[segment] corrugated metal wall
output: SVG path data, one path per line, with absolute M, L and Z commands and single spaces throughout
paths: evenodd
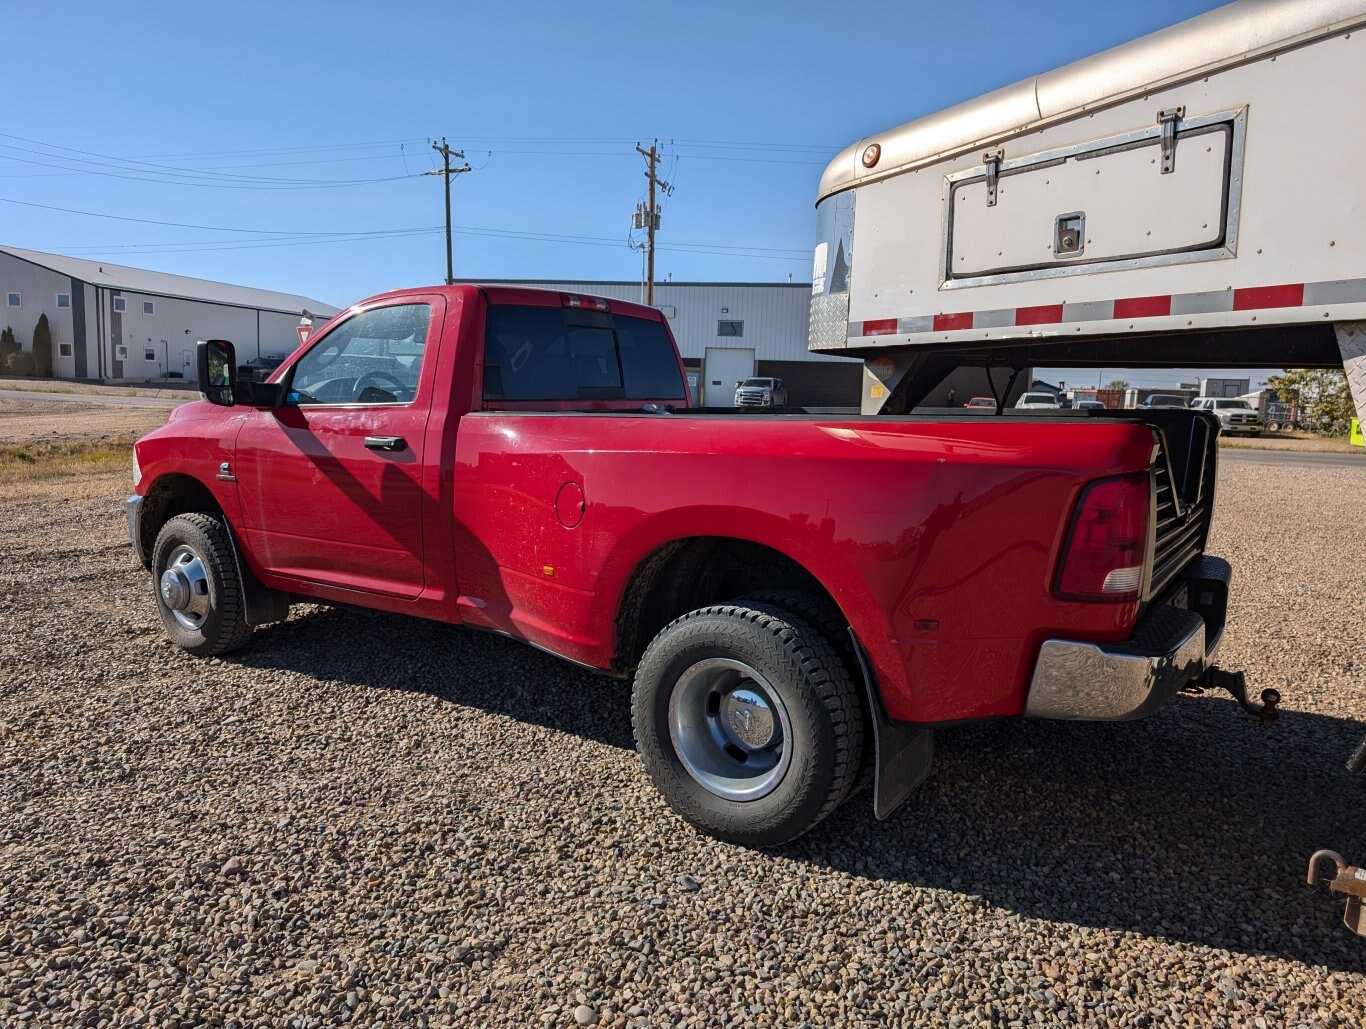
M 288 356 L 297 346 L 298 315 L 138 293 L 100 289 L 106 326 L 110 326 L 110 306 L 115 293 L 127 301 L 121 317 L 121 339 L 110 339 L 110 346 L 127 346 L 127 357 L 123 363 L 123 377 L 131 379 L 157 378 L 175 372 L 190 380 L 195 377 L 194 354 L 198 339 L 227 339 L 234 344 L 240 364 L 260 356 Z M 143 307 L 147 302 L 153 306 L 150 315 Z
M 73 308 L 57 308 L 57 294 L 72 295 L 72 281 L 69 277 L 0 252 L 0 328 L 10 327 L 25 351 L 31 350 L 33 331 L 40 316 L 46 312 L 52 336 L 54 374 L 73 378 L 77 373 L 76 344 Z M 20 307 L 10 307 L 7 300 L 10 293 L 20 293 Z M 72 345 L 72 356 L 61 357 L 59 345 L 64 343 Z
M 101 299 L 106 311 L 105 325 L 114 359 L 122 362 L 122 377 L 128 379 L 162 378 L 174 373 L 192 381 L 195 377 L 195 348 L 197 340 L 211 338 L 228 339 L 236 345 L 239 360 L 245 361 L 257 356 L 257 312 L 253 309 L 231 307 L 141 293 L 100 289 Z M 114 293 L 126 302 L 120 320 L 120 337 L 114 340 L 109 316 Z M 144 304 L 152 305 L 151 313 L 146 312 Z M 122 356 L 119 347 L 126 347 L 126 357 Z
M 54 345 L 53 370 L 56 377 L 144 380 L 180 375 L 193 380 L 195 343 L 200 339 L 219 338 L 232 340 L 242 363 L 259 356 L 286 356 L 297 347 L 299 315 L 94 286 L 5 253 L 0 253 L 0 328 L 10 325 L 26 351 L 31 348 L 33 329 L 41 313 L 48 315 Z M 70 294 L 72 307 L 57 308 L 57 294 Z M 126 309 L 114 318 L 113 297 L 121 297 Z M 7 307 L 8 293 L 20 293 L 20 307 Z M 70 356 L 60 354 L 61 344 L 72 344 Z M 143 306 L 151 303 L 150 314 Z

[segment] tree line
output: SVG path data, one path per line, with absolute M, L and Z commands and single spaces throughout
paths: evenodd
M 39 318 L 32 333 L 32 345 L 28 352 L 24 350 L 22 344 L 16 337 L 12 328 L 8 325 L 0 334 L 0 374 L 15 376 L 27 376 L 48 377 L 52 376 L 53 360 L 53 343 L 47 315 L 43 313 Z

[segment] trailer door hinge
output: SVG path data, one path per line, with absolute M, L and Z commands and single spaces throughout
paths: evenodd
M 1178 124 L 1184 116 L 1185 109 L 1183 105 L 1159 111 L 1157 119 L 1161 129 L 1161 174 L 1168 174 L 1174 172 L 1174 164 Z
M 986 168 L 986 203 L 988 207 L 997 206 L 998 180 L 1001 165 L 1004 155 L 1003 148 L 983 154 L 982 160 Z

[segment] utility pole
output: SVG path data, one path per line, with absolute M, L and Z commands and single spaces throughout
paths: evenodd
M 646 159 L 647 169 L 645 173 L 648 183 L 648 201 L 643 211 L 638 208 L 634 224 L 638 228 L 643 227 L 647 229 L 647 253 L 646 304 L 652 306 L 655 263 L 655 235 L 660 223 L 660 215 L 656 201 L 656 188 L 662 189 L 667 195 L 672 193 L 672 186 L 657 177 L 656 171 L 659 156 L 655 140 L 647 152 L 637 143 L 635 149 Z
M 446 266 L 446 285 L 453 285 L 452 229 L 451 206 L 451 176 L 471 171 L 471 167 L 467 163 L 453 168 L 450 163 L 452 157 L 462 160 L 466 157 L 463 151 L 452 151 L 443 136 L 440 145 L 432 143 L 432 149 L 443 156 L 443 169 L 423 173 L 427 175 L 441 175 L 444 181 L 445 193 Z

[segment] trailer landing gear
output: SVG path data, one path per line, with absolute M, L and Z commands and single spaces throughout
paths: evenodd
M 1201 693 L 1207 690 L 1221 690 L 1229 692 L 1244 711 L 1260 720 L 1263 725 L 1271 725 L 1279 715 L 1280 692 L 1272 688 L 1264 689 L 1261 694 L 1262 704 L 1257 704 L 1249 698 L 1244 672 L 1228 672 L 1212 666 L 1184 688 L 1183 692 Z

